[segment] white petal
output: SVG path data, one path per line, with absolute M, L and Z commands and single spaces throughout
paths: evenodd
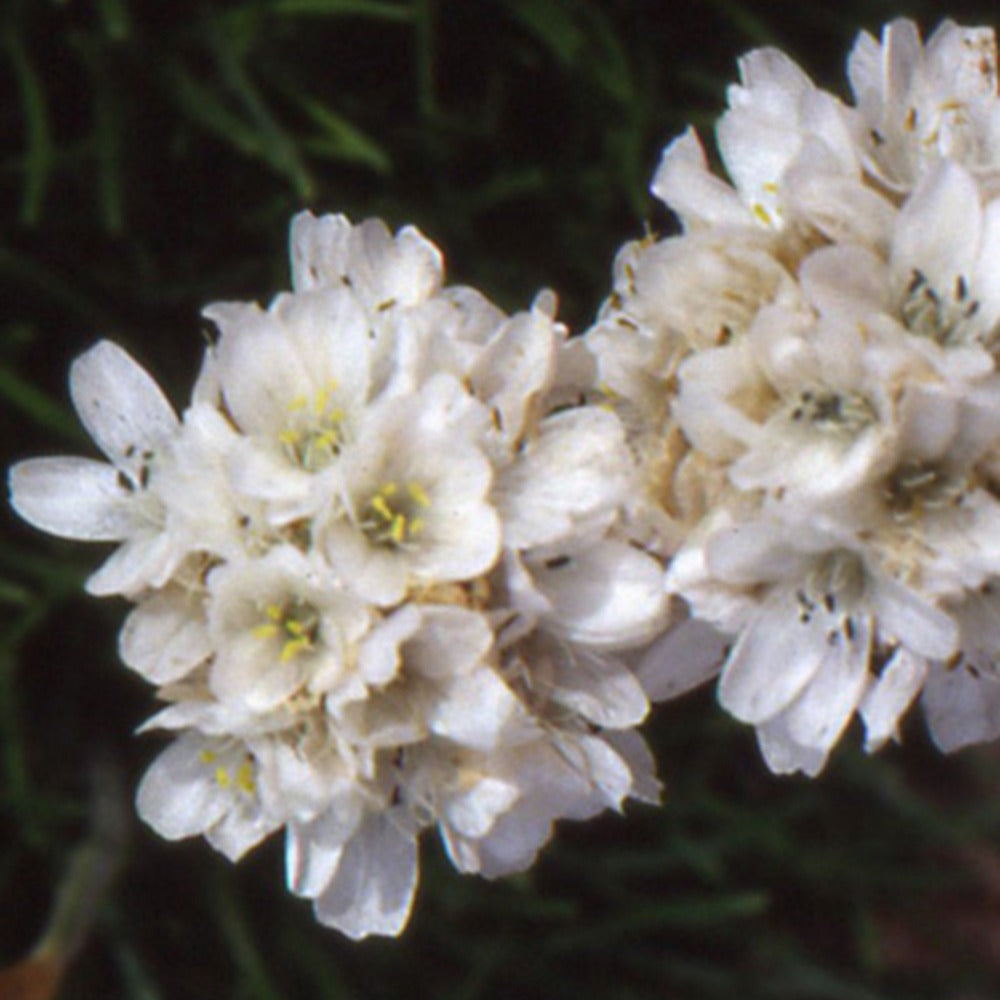
M 75 457 L 34 458 L 18 463 L 10 469 L 9 480 L 12 507 L 23 519 L 40 529 L 61 537 L 94 541 L 115 541 L 124 539 L 135 533 L 133 495 L 119 483 L 117 470 L 106 463 Z
M 947 753 L 975 744 L 994 740 L 1000 737 L 1000 680 L 995 676 L 971 672 L 963 666 L 950 670 L 935 664 L 925 683 L 922 702 L 931 736 L 938 747 Z
M 800 623 L 789 595 L 781 591 L 767 602 L 739 637 L 723 669 L 717 695 L 724 708 L 742 721 L 757 724 L 771 719 L 789 705 L 815 676 L 825 654 L 826 638 L 822 631 Z
M 568 707 L 599 726 L 618 729 L 636 725 L 644 719 L 649 709 L 647 698 L 640 684 L 627 668 L 610 658 L 591 655 L 581 649 L 573 658 L 568 657 L 557 662 L 552 682 L 553 686 L 552 696 L 554 700 Z
M 431 605 L 421 607 L 421 629 L 406 637 L 406 670 L 426 677 L 444 679 L 472 672 L 487 654 L 493 643 L 493 632 L 484 616 L 463 608 Z
M 178 589 L 157 593 L 140 603 L 127 617 L 119 637 L 119 654 L 124 662 L 154 684 L 166 684 L 179 680 L 210 656 L 212 648 L 200 601 L 192 599 L 185 591 Z
M 668 613 L 668 599 L 663 587 L 663 568 L 657 560 L 625 543 L 609 540 L 595 544 L 565 560 L 551 560 L 545 565 L 533 569 L 538 590 L 552 603 L 551 623 L 574 641 L 605 648 L 620 648 L 648 641 L 660 631 Z
M 835 744 L 850 720 L 868 684 L 868 665 L 871 642 L 871 625 L 867 619 L 859 617 L 856 621 L 852 638 L 848 639 L 840 632 L 829 642 L 822 664 L 805 690 L 784 714 L 789 737 L 803 746 L 826 752 Z
M 679 623 L 658 639 L 644 652 L 635 668 L 635 673 L 651 701 L 665 701 L 678 697 L 703 684 L 719 674 L 731 640 L 707 623 L 697 619 L 689 619 Z
M 85 583 L 85 591 L 96 596 L 107 596 L 115 594 L 133 596 L 148 588 L 157 588 L 166 584 L 178 567 L 181 555 L 167 532 L 144 533 L 128 540 L 117 549 Z
M 115 465 L 137 476 L 147 458 L 143 453 L 157 448 L 177 430 L 178 422 L 173 409 L 154 380 L 128 353 L 110 341 L 102 341 L 74 361 L 70 371 L 70 389 L 74 405 L 85 428 L 101 449 Z
M 956 651 L 959 639 L 959 629 L 953 618 L 940 609 L 928 603 L 907 588 L 892 580 L 882 577 L 875 580 L 873 602 L 876 610 L 880 641 L 896 641 L 913 651 L 930 659 L 946 659 Z
M 323 892 L 336 872 L 342 858 L 345 845 L 354 834 L 363 818 L 356 797 L 347 806 L 339 800 L 318 818 L 308 823 L 289 823 L 287 829 L 285 862 L 288 887 L 295 894 L 314 899 Z
M 248 851 L 276 829 L 279 824 L 263 815 L 256 809 L 235 807 L 224 814 L 218 822 L 205 832 L 205 838 L 213 847 L 233 862 L 237 861 Z
M 504 545 L 521 549 L 544 544 L 556 544 L 578 527 L 602 518 L 609 519 L 624 497 L 630 470 L 623 429 L 613 413 L 588 406 L 562 412 L 542 420 L 538 436 L 530 440 L 515 462 L 501 473 L 495 491 L 496 501 L 504 522 Z
M 981 210 L 978 189 L 974 178 L 957 163 L 943 161 L 918 186 L 901 210 L 896 224 L 891 263 L 897 300 L 902 302 L 915 271 L 922 272 L 937 293 L 950 294 L 960 275 L 967 280 L 971 275 L 980 238 Z
M 629 791 L 629 797 L 654 805 L 660 804 L 662 795 L 662 785 L 656 776 L 656 762 L 649 748 L 641 736 L 633 728 L 605 732 L 602 737 L 628 765 L 632 775 L 633 783 Z
M 686 228 L 701 223 L 713 225 L 746 225 L 751 222 L 751 217 L 732 188 L 709 171 L 703 148 L 694 130 L 690 128 L 665 148 L 651 187 L 652 193 L 680 216 Z
M 518 710 L 520 703 L 504 682 L 489 667 L 474 671 L 471 675 L 458 678 L 449 688 L 447 697 L 438 701 L 428 715 L 428 722 L 432 731 L 458 744 L 487 752 L 496 747 L 502 729 Z
M 864 722 L 866 732 L 865 745 L 866 752 L 875 752 L 891 739 L 897 739 L 899 721 L 921 689 L 928 670 L 927 662 L 923 657 L 915 656 L 901 646 L 895 651 L 878 678 L 870 687 L 859 707 L 859 712 Z
M 417 858 L 415 836 L 399 827 L 397 818 L 390 813 L 370 816 L 347 844 L 331 882 L 315 902 L 316 915 L 322 924 L 335 927 L 355 940 L 374 934 L 397 936 L 407 923 L 417 882 Z
M 825 765 L 827 756 L 825 752 L 812 747 L 804 746 L 793 739 L 788 732 L 787 721 L 784 715 L 779 716 L 757 727 L 756 733 L 760 749 L 768 767 L 774 774 L 787 774 L 800 771 L 811 777 L 817 775 Z
M 445 804 L 443 820 L 463 837 L 478 838 L 486 835 L 499 817 L 510 808 L 519 796 L 519 790 L 515 785 L 497 778 L 485 777 L 457 795 L 450 797 Z
M 139 816 L 165 839 L 176 840 L 202 833 L 220 819 L 230 806 L 213 779 L 210 767 L 199 758 L 207 743 L 197 736 L 182 736 L 161 753 L 146 772 L 138 787 L 136 803 Z

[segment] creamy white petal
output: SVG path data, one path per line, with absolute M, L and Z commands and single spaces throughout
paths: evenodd
M 871 685 L 859 707 L 859 713 L 864 722 L 866 734 L 865 747 L 867 752 L 877 751 L 888 741 L 897 739 L 899 721 L 920 691 L 928 672 L 927 661 L 922 657 L 912 655 L 906 648 L 900 647 L 892 655 L 879 676 Z
M 136 805 L 140 817 L 166 839 L 176 840 L 202 833 L 220 819 L 230 806 L 229 798 L 223 794 L 214 780 L 211 766 L 199 756 L 206 751 L 207 742 L 197 736 L 185 735 L 176 740 L 161 753 L 146 772 L 138 787 Z
M 133 597 L 146 589 L 162 587 L 168 582 L 176 571 L 183 555 L 166 532 L 161 531 L 154 533 L 141 533 L 127 540 L 86 580 L 85 587 L 87 592 L 96 596 L 106 596 L 120 594 Z
M 716 677 L 722 668 L 731 640 L 706 622 L 693 618 L 682 621 L 671 628 L 642 654 L 635 668 L 635 673 L 650 701 L 666 701 L 678 697 Z
M 651 186 L 652 193 L 678 214 L 687 228 L 701 224 L 718 225 L 747 225 L 752 223 L 751 216 L 740 200 L 735 190 L 710 172 L 704 150 L 694 130 L 689 127 L 682 135 L 672 141 L 664 150 Z
M 520 710 L 520 702 L 499 676 L 492 669 L 482 668 L 455 680 L 448 687 L 448 696 L 439 699 L 428 714 L 428 721 L 431 731 L 458 744 L 484 751 L 493 750 L 500 741 L 504 727 Z
M 935 663 L 928 676 L 923 691 L 922 704 L 931 736 L 938 748 L 948 753 L 979 743 L 992 741 L 1000 737 L 1000 680 L 997 676 L 967 669 L 963 664 L 952 670 Z
M 788 707 L 813 679 L 820 667 L 826 650 L 826 636 L 817 625 L 800 623 L 791 595 L 781 589 L 767 601 L 737 640 L 723 669 L 718 690 L 719 701 L 725 709 L 743 721 L 755 724 L 766 722 Z
M 401 827 L 399 819 L 392 812 L 369 816 L 345 847 L 335 874 L 326 888 L 315 900 L 316 915 L 321 923 L 335 927 L 352 939 L 358 940 L 373 934 L 397 936 L 407 922 L 417 882 L 417 859 L 415 835 Z
M 136 530 L 136 511 L 133 494 L 121 481 L 117 469 L 104 463 L 84 458 L 68 457 L 30 459 L 16 464 L 9 471 L 11 504 L 19 516 L 41 530 L 66 538 L 94 541 L 118 541 L 133 535 Z
M 783 714 L 757 727 L 756 734 L 759 747 L 769 769 L 776 774 L 788 774 L 800 771 L 810 777 L 814 777 L 825 767 L 827 752 L 798 743 L 789 735 L 786 716 Z
M 529 440 L 515 462 L 501 472 L 494 490 L 494 497 L 503 521 L 505 546 L 520 549 L 557 542 L 585 526 L 610 520 L 625 495 L 632 473 L 622 426 L 613 413 L 593 407 L 582 407 L 550 416 L 541 422 L 538 436 Z
M 484 777 L 471 786 L 450 797 L 445 804 L 443 812 L 443 821 L 462 837 L 479 838 L 486 835 L 499 817 L 515 803 L 520 793 L 516 785 L 496 778 Z
M 849 637 L 842 632 L 834 633 L 820 667 L 802 694 L 784 713 L 789 737 L 801 745 L 825 752 L 831 749 L 845 729 L 867 688 L 869 680 L 868 669 L 872 638 L 870 619 L 857 615 Z
M 593 655 L 584 649 L 557 662 L 552 681 L 553 687 L 552 698 L 570 708 L 598 726 L 619 729 L 639 724 L 648 713 L 649 707 L 645 691 L 630 670 L 610 657 Z
M 154 380 L 126 351 L 110 341 L 101 341 L 74 361 L 70 370 L 70 390 L 74 405 L 85 428 L 101 449 L 117 467 L 129 472 L 137 481 L 149 450 L 154 451 L 176 431 L 178 422 L 173 409 Z
M 181 679 L 211 655 L 212 645 L 204 619 L 204 612 L 201 601 L 180 587 L 154 594 L 141 602 L 127 617 L 119 638 L 119 654 L 124 662 L 154 684 L 167 684 Z
M 620 648 L 648 641 L 659 633 L 669 614 L 669 603 L 663 587 L 663 570 L 658 561 L 628 544 L 608 539 L 564 559 L 551 560 L 533 569 L 538 590 L 551 602 L 551 624 L 573 641 L 604 648 Z

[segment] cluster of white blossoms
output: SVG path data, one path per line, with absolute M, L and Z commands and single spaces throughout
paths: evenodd
M 440 252 L 415 230 L 302 214 L 292 223 L 293 289 L 268 306 L 222 302 L 204 310 L 217 329 L 188 407 L 180 419 L 149 375 L 121 347 L 101 341 L 74 363 L 69 384 L 79 417 L 110 463 L 68 457 L 29 459 L 11 469 L 12 505 L 27 521 L 58 536 L 121 543 L 87 584 L 89 592 L 134 600 L 119 641 L 122 660 L 157 687 L 165 707 L 146 724 L 174 735 L 138 787 L 138 812 L 164 837 L 202 836 L 232 860 L 283 828 L 289 887 L 313 901 L 318 919 L 353 937 L 398 933 L 407 919 L 417 879 L 417 841 L 422 830 L 435 825 L 456 868 L 493 877 L 527 868 L 560 817 L 583 819 L 631 798 L 658 799 L 651 755 L 634 729 L 649 709 L 643 688 L 618 653 L 646 642 L 664 627 L 669 601 L 658 560 L 614 533 L 620 508 L 635 486 L 623 426 L 610 409 L 584 402 L 595 378 L 592 357 L 553 317 L 554 299 L 543 292 L 530 311 L 509 317 L 470 288 L 444 288 Z
M 652 190 L 682 221 L 680 235 L 627 244 L 617 258 L 614 290 L 589 332 L 569 339 L 549 292 L 511 318 L 470 288 L 444 286 L 440 252 L 415 230 L 301 214 L 292 223 L 293 290 L 268 306 L 220 302 L 204 312 L 218 330 L 182 418 L 141 367 L 114 343 L 100 342 L 73 365 L 70 390 L 82 421 L 110 463 L 67 457 L 26 460 L 11 470 L 12 505 L 30 523 L 64 537 L 121 543 L 87 587 L 134 601 L 120 638 L 121 659 L 155 686 L 166 706 L 146 724 L 174 735 L 138 788 L 139 814 L 168 839 L 199 835 L 234 860 L 271 833 L 284 830 L 289 888 L 313 901 L 319 919 L 353 937 L 400 931 L 416 889 L 418 835 L 435 825 L 456 868 L 493 877 L 527 868 L 557 821 L 659 796 L 650 753 L 636 731 L 652 700 L 672 698 L 718 675 L 721 705 L 753 727 L 771 769 L 816 774 L 856 713 L 872 750 L 896 736 L 901 716 L 920 695 L 934 739 L 944 751 L 1000 736 L 1000 105 L 994 33 L 945 23 L 924 44 L 915 25 L 902 19 L 858 40 L 848 62 L 853 105 L 820 89 L 779 50 L 747 54 L 716 133 L 729 181 L 714 175 L 692 129 L 666 148 Z
M 643 485 L 629 501 L 629 531 L 667 564 L 667 589 L 727 640 L 720 663 L 687 655 L 692 645 L 668 637 L 649 653 L 661 679 L 655 694 L 670 696 L 717 672 L 719 701 L 737 718 L 754 726 L 763 755 L 773 771 L 817 773 L 853 716 L 861 716 L 869 751 L 896 736 L 900 717 L 919 695 L 936 744 L 946 751 L 1000 735 L 1000 127 L 995 33 L 945 22 L 924 42 L 912 21 L 887 24 L 880 39 L 861 33 L 847 62 L 853 104 L 825 92 L 782 52 L 767 47 L 745 55 L 715 134 L 728 181 L 712 173 L 697 134 L 690 129 L 665 149 L 652 190 L 681 219 L 681 235 L 626 244 L 616 262 L 614 291 L 586 339 L 598 363 L 604 393 L 628 429 L 630 446 L 642 466 Z

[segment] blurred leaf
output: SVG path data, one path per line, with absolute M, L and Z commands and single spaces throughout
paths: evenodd
M 53 164 L 54 148 L 43 85 L 29 57 L 25 38 L 17 33 L 12 26 L 3 31 L 3 47 L 19 88 L 26 150 L 24 157 L 25 183 L 20 218 L 23 225 L 34 226 L 39 222 Z

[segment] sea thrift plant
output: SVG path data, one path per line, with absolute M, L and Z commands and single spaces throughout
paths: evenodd
M 621 423 L 609 409 L 584 402 L 594 374 L 587 353 L 554 319 L 554 298 L 543 293 L 531 310 L 509 318 L 471 288 L 445 288 L 439 251 L 412 227 L 392 235 L 383 224 L 303 214 L 292 223 L 293 290 L 268 306 L 222 302 L 204 310 L 218 330 L 187 408 L 180 418 L 147 373 L 121 347 L 101 341 L 73 364 L 69 385 L 80 418 L 109 461 L 64 457 L 27 460 L 11 469 L 12 505 L 26 520 L 59 536 L 120 543 L 86 585 L 93 594 L 120 594 L 136 602 L 120 634 L 123 661 L 155 685 L 165 705 L 146 725 L 173 735 L 138 787 L 138 813 L 171 840 L 199 834 L 233 860 L 279 829 L 286 835 L 288 887 L 313 901 L 318 919 L 353 937 L 398 933 L 406 922 L 417 881 L 417 839 L 435 825 L 456 868 L 493 877 L 526 868 L 561 817 L 582 819 L 631 798 L 658 799 L 651 757 L 634 728 L 649 709 L 645 692 L 618 653 L 647 641 L 664 623 L 668 605 L 658 562 L 612 532 L 634 476 Z
M 680 220 L 680 234 L 628 243 L 615 261 L 613 290 L 592 328 L 575 338 L 556 319 L 555 295 L 543 291 L 528 310 L 509 317 L 472 288 L 445 286 L 440 251 L 415 229 L 302 213 L 291 222 L 292 289 L 269 304 L 218 302 L 203 312 L 215 331 L 189 403 L 180 416 L 149 375 L 119 346 L 102 340 L 73 363 L 69 386 L 80 419 L 106 458 L 30 458 L 9 472 L 13 508 L 31 524 L 62 537 L 118 544 L 86 588 L 134 603 L 120 634 L 121 660 L 155 686 L 162 707 L 145 726 L 170 738 L 138 787 L 138 813 L 167 839 L 201 835 L 232 860 L 279 830 L 285 836 L 288 888 L 313 902 L 318 919 L 354 938 L 400 932 L 412 908 L 420 834 L 434 826 L 458 870 L 495 877 L 528 868 L 560 818 L 585 819 L 630 799 L 658 800 L 652 757 L 637 730 L 650 706 L 717 677 L 721 706 L 753 728 L 772 771 L 818 773 L 853 717 L 861 717 L 869 751 L 893 739 L 910 704 L 920 696 L 933 738 L 944 751 L 1000 736 L 1000 105 L 994 33 L 945 22 L 928 38 L 904 20 L 858 38 L 847 64 L 854 99 L 845 102 L 821 89 L 777 49 L 748 53 L 715 133 L 727 179 L 712 173 L 701 139 L 691 128 L 665 149 L 652 191 Z
M 669 637 L 650 652 L 663 695 L 682 691 L 708 673 L 719 672 L 718 698 L 727 711 L 753 726 L 770 769 L 817 774 L 854 714 L 861 715 L 870 751 L 894 737 L 902 714 L 920 693 L 933 738 L 946 751 L 1000 735 L 1000 602 L 1000 377 L 997 373 L 1000 325 L 1000 106 L 994 33 L 944 22 L 924 44 L 914 23 L 901 19 L 886 26 L 880 40 L 862 32 L 848 60 L 853 103 L 821 90 L 783 52 L 765 48 L 745 55 L 715 134 L 728 180 L 711 173 L 700 138 L 690 129 L 665 149 L 652 190 L 682 221 L 679 235 L 627 244 L 617 258 L 614 290 L 586 339 L 597 361 L 609 405 L 622 416 L 642 468 L 642 487 L 628 499 L 630 532 L 666 564 L 666 586 L 699 622 L 714 626 L 727 643 L 718 664 L 685 660 L 684 649 Z

